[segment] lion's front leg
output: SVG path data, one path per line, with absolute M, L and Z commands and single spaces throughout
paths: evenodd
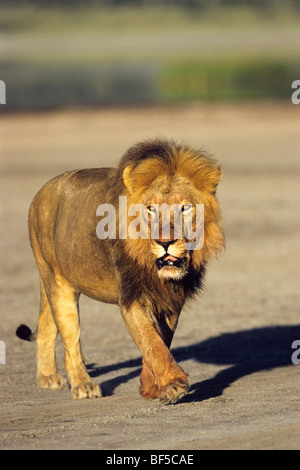
M 160 326 L 155 326 L 153 322 L 138 302 L 134 302 L 128 309 L 123 308 L 122 311 L 128 330 L 139 348 L 143 356 L 143 369 L 141 375 L 141 385 L 140 392 L 143 397 L 150 399 L 155 398 L 159 398 L 165 403 L 175 403 L 183 397 L 188 392 L 188 376 L 176 362 L 173 357 L 163 339 L 158 332 Z
M 147 399 L 152 399 L 159 398 L 160 396 L 160 389 L 154 375 L 147 365 L 144 359 L 143 360 L 143 364 L 142 371 L 140 377 L 140 392 L 141 396 L 142 396 Z

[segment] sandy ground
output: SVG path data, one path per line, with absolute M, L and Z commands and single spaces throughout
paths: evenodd
M 0 449 L 102 449 L 111 450 L 134 449 L 300 449 L 300 414 L 299 401 L 300 365 L 292 364 L 292 342 L 300 339 L 299 245 L 300 107 L 289 104 L 254 104 L 248 105 L 192 105 L 181 108 L 119 109 L 8 115 L 0 116 L 1 188 L 1 308 L 0 339 L 5 343 L 6 363 L 0 365 Z M 206 149 L 215 155 L 223 165 L 224 175 L 219 194 L 225 221 L 227 248 L 219 260 L 212 262 L 207 276 L 205 292 L 182 313 L 172 347 L 175 357 L 189 374 L 191 386 L 189 395 L 179 404 L 168 406 L 142 399 L 138 393 L 141 356 L 126 330 L 118 308 L 81 298 L 82 343 L 90 374 L 102 387 L 105 397 L 94 400 L 72 400 L 70 391 L 55 392 L 38 390 L 35 381 L 35 345 L 19 340 L 15 335 L 15 329 L 22 322 L 34 328 L 37 320 L 39 299 L 38 276 L 28 240 L 26 221 L 30 200 L 45 181 L 68 169 L 114 165 L 126 149 L 138 140 L 158 136 L 172 137 Z M 57 350 L 59 367 L 64 373 L 61 343 Z

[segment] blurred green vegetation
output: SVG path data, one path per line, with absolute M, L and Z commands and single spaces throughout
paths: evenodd
M 198 100 L 275 99 L 290 98 L 292 81 L 300 77 L 300 37 L 299 28 L 300 12 L 298 0 L 284 2 L 279 1 L 251 2 L 260 4 L 260 8 L 250 8 L 244 1 L 242 6 L 222 6 L 223 1 L 206 2 L 202 1 L 174 2 L 142 2 L 123 2 L 123 6 L 110 6 L 122 3 L 115 1 L 86 1 L 84 8 L 81 2 L 59 2 L 34 1 L 30 3 L 19 0 L 2 1 L 0 20 L 0 79 L 6 81 L 7 105 L 0 110 L 37 109 L 72 106 L 89 106 L 160 103 L 174 103 Z
M 264 99 L 289 99 L 291 93 L 290 86 L 293 80 L 293 65 L 283 61 L 269 60 L 229 60 L 224 61 L 199 63 L 178 64 L 168 67 L 164 76 L 162 89 L 165 100 L 170 102 L 177 101 L 211 100 Z

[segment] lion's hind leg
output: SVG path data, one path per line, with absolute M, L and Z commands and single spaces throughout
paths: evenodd
M 39 388 L 46 389 L 55 389 L 60 390 L 68 388 L 67 381 L 58 373 L 56 365 L 55 354 L 55 346 L 58 330 L 53 318 L 50 306 L 46 294 L 43 281 L 40 278 L 40 312 L 37 331 L 36 333 L 37 349 L 37 380 Z
M 47 295 L 49 301 L 54 322 L 61 336 L 64 349 L 65 366 L 71 386 L 73 398 L 78 399 L 100 397 L 101 393 L 99 386 L 93 383 L 85 367 L 81 350 L 80 341 L 80 332 L 78 306 L 78 301 L 79 295 L 66 279 L 57 273 L 49 272 L 47 278 L 47 284 L 45 284 Z

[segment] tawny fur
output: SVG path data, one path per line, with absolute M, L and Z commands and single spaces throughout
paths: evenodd
M 57 333 L 61 334 L 65 352 L 65 365 L 74 398 L 102 396 L 99 386 L 93 383 L 86 370 L 80 345 L 80 333 L 78 315 L 78 301 L 81 293 L 100 301 L 118 304 L 129 332 L 142 353 L 143 359 L 140 394 L 147 399 L 158 398 L 167 403 L 175 403 L 188 392 L 188 376 L 176 362 L 169 350 L 181 310 L 187 299 L 192 297 L 202 286 L 206 265 L 211 256 L 217 256 L 224 244 L 220 210 L 215 194 L 221 175 L 220 166 L 206 153 L 165 140 L 155 140 L 140 143 L 129 149 L 116 168 L 88 169 L 68 172 L 49 181 L 38 193 L 31 204 L 29 215 L 29 231 L 31 244 L 39 271 L 41 294 L 39 323 L 36 333 L 38 358 L 37 375 L 38 385 L 43 388 L 61 389 L 66 388 L 67 382 L 57 371 L 54 352 Z M 155 261 L 165 253 L 160 240 L 144 239 L 98 239 L 96 229 L 99 219 L 96 215 L 97 206 L 106 203 L 114 205 L 119 220 L 119 196 L 127 196 L 128 206 L 139 203 L 147 207 L 153 204 L 204 204 L 204 243 L 201 249 L 186 251 L 184 238 L 177 241 L 171 237 L 167 253 L 179 259 L 184 259 L 183 267 L 163 268 L 159 271 Z M 27 339 L 31 339 L 30 330 L 22 330 Z M 128 217 L 128 225 L 133 217 Z

